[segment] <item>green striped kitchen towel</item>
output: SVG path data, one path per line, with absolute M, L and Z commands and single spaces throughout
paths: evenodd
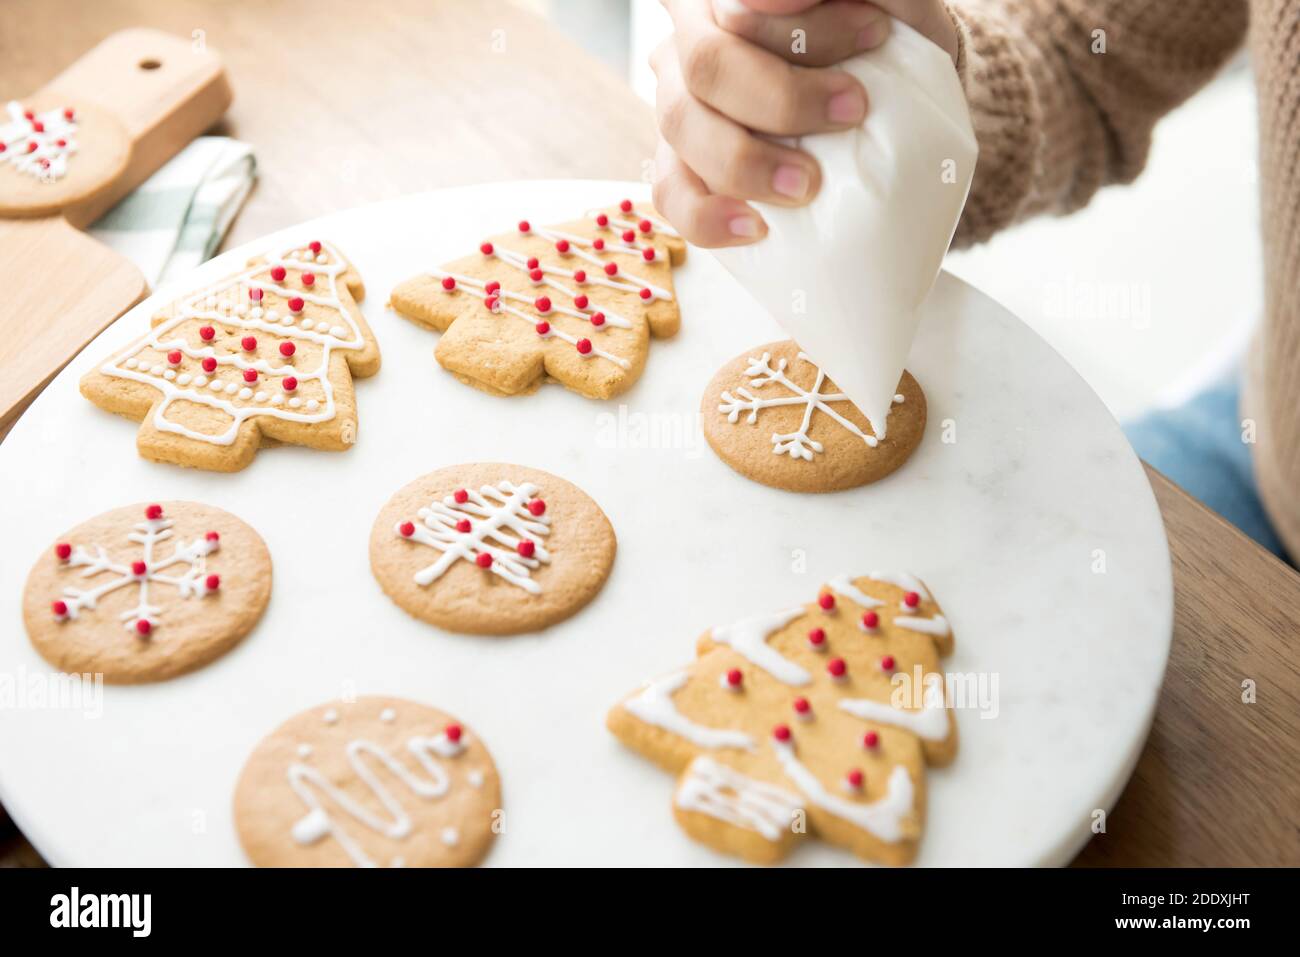
M 213 255 L 252 187 L 256 165 L 251 146 L 227 137 L 209 136 L 197 138 L 90 227 L 89 234 L 136 263 L 153 288 L 195 267 Z

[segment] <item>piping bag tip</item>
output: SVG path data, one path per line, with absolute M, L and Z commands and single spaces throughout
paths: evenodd
M 755 204 L 769 224 L 768 236 L 753 245 L 713 250 L 715 256 L 868 419 L 877 438 L 885 438 L 888 414 L 916 332 L 921 307 L 937 277 L 969 192 L 978 150 L 965 99 L 950 56 L 908 26 L 897 22 L 884 45 L 840 64 L 870 91 L 873 107 L 859 129 L 802 137 L 792 144 L 810 153 L 822 167 L 822 189 L 807 206 L 792 208 Z

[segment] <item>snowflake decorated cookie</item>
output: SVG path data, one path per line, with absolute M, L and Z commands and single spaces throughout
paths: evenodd
M 330 243 L 315 241 L 255 259 L 236 275 L 182 298 L 154 316 L 152 330 L 82 377 L 81 393 L 97 405 L 141 422 L 136 441 L 141 455 L 154 461 L 227 472 L 245 468 L 262 445 L 292 444 L 327 450 L 348 450 L 356 440 L 358 425 L 353 378 L 373 375 L 380 366 L 379 348 L 357 304 L 365 292 L 359 274 Z
M 718 456 L 740 474 L 766 485 L 798 492 L 840 491 L 877 481 L 900 467 L 919 444 L 926 425 L 926 400 L 918 382 L 904 371 L 887 424 L 886 435 L 878 439 L 866 418 L 794 342 L 787 340 L 753 348 L 722 367 L 710 382 L 700 403 L 705 437 Z
M 255 865 L 267 867 L 400 867 L 469 866 L 480 862 L 500 829 L 501 787 L 491 754 L 469 727 L 439 710 L 404 699 L 363 697 L 315 707 L 294 716 L 261 741 L 245 763 L 234 794 L 235 825 L 244 851 Z
M 611 711 L 606 724 L 620 740 L 679 777 L 672 801 L 676 818 L 690 836 L 714 848 L 755 862 L 774 863 L 811 836 L 845 848 L 870 861 L 904 865 L 914 858 L 925 820 L 925 766 L 948 764 L 956 754 L 957 733 L 938 659 L 953 648 L 952 629 L 924 583 L 908 574 L 874 572 L 866 576 L 833 578 L 808 602 L 708 630 L 698 641 L 696 661 L 680 670 L 648 682 Z
M 444 468 L 417 479 L 398 491 L 382 509 L 371 531 L 370 556 L 373 573 L 388 596 L 411 615 L 448 630 L 465 633 L 501 635 L 539 630 L 569 617 L 596 597 L 610 571 L 616 551 L 615 533 L 601 508 L 575 485 L 543 471 L 509 464 L 470 464 Z
M 121 125 L 111 114 L 84 102 L 57 101 L 46 95 L 34 99 L 0 103 L 0 219 L 42 216 L 95 199 L 125 170 L 130 154 L 130 139 Z
M 673 288 L 672 267 L 685 259 L 686 245 L 679 235 L 647 206 L 625 200 L 610 209 L 591 210 L 584 219 L 549 227 L 521 219 L 514 230 L 484 239 L 477 252 L 401 283 L 391 293 L 390 304 L 399 315 L 442 333 L 434 353 L 438 363 L 462 381 L 496 395 L 532 393 L 543 381 L 554 381 L 590 398 L 609 398 L 628 390 L 643 372 L 651 338 L 671 337 L 680 329 L 680 312 Z
M 101 673 L 109 683 L 136 683 L 166 679 L 207 664 L 233 647 L 256 625 L 268 603 L 271 585 L 271 560 L 261 536 L 234 515 L 208 505 L 178 501 L 128 506 L 107 512 L 70 530 L 49 545 L 29 574 L 23 598 L 24 621 L 31 641 L 42 657 L 61 670 L 72 673 Z

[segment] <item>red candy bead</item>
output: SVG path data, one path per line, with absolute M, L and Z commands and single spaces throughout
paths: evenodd
M 135 561 L 132 565 L 132 574 L 138 577 L 143 576 L 149 571 L 146 563 L 142 561 Z
M 539 322 L 535 325 L 535 329 L 538 334 L 545 337 L 550 331 L 550 327 L 548 322 L 542 321 L 544 322 Z
M 450 276 L 442 278 L 441 282 L 442 288 L 447 291 L 455 290 L 456 284 L 456 280 Z
M 306 272 L 301 276 L 301 281 L 304 286 L 309 287 L 313 286 L 315 281 L 315 277 L 314 273 Z
M 480 252 L 485 255 L 492 255 L 494 251 L 494 247 L 492 243 L 488 242 L 483 242 L 480 247 Z
M 728 685 L 734 688 L 739 687 L 743 681 L 743 675 L 741 671 L 733 668 L 728 671 L 726 675 L 726 680 Z
M 881 668 L 886 671 L 890 671 L 894 670 L 895 664 L 895 658 L 891 655 L 884 655 L 881 660 Z
M 485 552 L 484 552 L 477 555 L 476 562 L 480 567 L 485 569 L 490 568 L 493 563 L 493 559 L 491 555 Z
M 551 300 L 545 296 L 541 296 L 536 299 L 534 303 L 535 307 L 540 313 L 544 314 L 550 311 L 552 306 Z
M 580 294 L 574 298 L 574 304 L 576 308 L 581 310 L 586 309 L 589 302 L 588 296 Z
M 27 150 L 28 153 L 34 153 L 38 147 L 37 143 L 34 141 L 28 143 Z
M 313 241 L 309 244 L 309 248 L 313 254 L 319 254 L 322 248 L 322 244 L 318 241 Z
M 837 658 L 831 660 L 827 666 L 828 673 L 833 677 L 839 678 L 846 674 L 847 668 L 845 660 Z
M 879 624 L 879 617 L 877 613 L 873 611 L 866 611 L 862 617 L 862 623 L 865 628 L 869 630 L 873 630 L 877 628 Z
M 609 220 L 608 216 L 603 213 L 596 215 L 596 222 L 598 226 L 603 227 L 608 226 Z
M 561 253 L 567 253 L 570 248 L 570 244 L 568 240 L 564 239 L 560 239 L 554 244 L 557 251 Z
M 33 110 L 28 109 L 23 112 L 24 118 L 30 121 L 34 119 L 35 115 Z
M 643 219 L 639 221 L 638 226 L 641 232 L 647 234 L 651 232 L 652 226 L 651 222 L 647 219 Z
M 152 627 L 151 622 L 146 619 L 141 619 L 137 621 L 135 626 L 138 633 L 142 636 L 147 636 L 151 633 Z
M 214 531 L 210 531 L 206 533 L 205 538 L 208 542 L 215 543 L 219 542 L 220 536 L 218 532 Z
M 298 380 L 293 376 L 286 376 L 283 380 L 282 385 L 285 392 L 292 392 L 296 390 L 298 385 Z
M 69 107 L 64 109 L 63 114 L 65 119 L 71 121 L 74 119 L 75 113 L 74 109 Z
M 218 364 L 216 359 L 212 357 L 206 357 L 200 362 L 204 371 L 210 373 L 216 370 Z
M 534 516 L 541 516 L 546 511 L 546 503 L 541 498 L 535 498 L 527 503 L 527 510 Z
M 466 489 L 461 488 L 456 490 L 453 494 L 454 501 L 459 504 L 463 504 L 468 501 L 468 493 Z
M 535 257 L 530 257 L 526 263 L 527 268 L 531 270 L 539 268 L 540 264 L 539 260 Z
M 582 284 L 586 282 L 587 278 L 585 270 L 578 270 L 573 273 L 573 278 L 575 282 Z
M 835 599 L 833 594 L 827 592 L 821 594 L 818 599 L 818 603 L 821 608 L 828 611 L 835 607 Z
M 612 262 L 605 265 L 604 270 L 607 275 L 612 276 L 616 275 L 618 272 L 618 268 L 617 264 Z
M 60 138 L 55 141 L 56 146 L 63 148 L 67 146 L 67 142 L 65 138 Z
M 636 236 L 634 230 L 627 230 L 623 232 L 622 237 L 625 243 L 634 243 Z
M 55 552 L 59 560 L 66 561 L 70 558 L 72 551 L 71 545 L 67 543 L 60 543 L 56 545 Z
M 529 277 L 532 282 L 541 282 L 544 277 L 543 270 L 535 268 L 529 272 Z
M 219 589 L 220 585 L 220 577 L 215 574 L 210 574 L 205 580 L 205 586 L 208 591 L 215 591 Z
M 301 313 L 305 305 L 304 300 L 300 297 L 294 297 L 289 299 L 287 305 L 291 312 L 296 313 Z
M 530 223 L 526 220 L 521 220 L 518 224 L 518 230 L 522 233 L 529 233 L 531 229 Z
M 45 129 L 43 122 L 39 121 L 33 121 L 31 125 L 34 132 L 43 133 Z
M 826 637 L 824 629 L 820 628 L 814 628 L 808 632 L 807 636 L 809 643 L 815 647 L 819 647 L 824 644 Z
M 246 351 L 251 352 L 256 350 L 257 346 L 257 339 L 252 336 L 246 336 L 241 341 L 241 347 Z
M 250 300 L 257 302 L 261 301 L 263 297 L 263 290 L 260 288 L 254 287 L 249 289 L 249 296 Z
M 414 524 L 409 521 L 402 523 L 399 527 L 400 534 L 404 537 L 410 537 L 414 534 L 415 528 Z
M 648 247 L 642 251 L 643 259 L 648 262 L 654 261 L 656 257 L 656 250 L 652 247 Z
M 200 337 L 205 341 L 209 341 L 213 339 L 215 335 L 215 329 L 211 326 L 202 326 L 199 330 Z
M 578 352 L 583 355 L 587 355 L 591 353 L 593 347 L 591 341 L 585 338 L 582 338 L 577 341 L 575 345 Z
M 157 504 L 151 504 L 145 509 L 146 518 L 150 520 L 156 520 L 162 517 L 163 511 L 162 507 Z
M 286 358 L 292 357 L 296 351 L 296 347 L 294 343 L 286 340 L 279 345 L 279 351 L 282 356 Z
M 863 740 L 863 746 L 868 749 L 875 749 L 879 743 L 879 736 L 877 732 L 873 730 L 865 733 Z
M 603 251 L 605 247 L 605 241 L 601 238 L 595 238 L 592 243 L 593 249 L 599 251 Z
M 466 519 L 462 519 L 457 522 L 457 531 L 461 533 L 469 533 L 472 529 L 472 524 L 470 520 Z
M 254 383 L 258 381 L 258 372 L 254 369 L 248 369 L 243 372 L 243 379 L 249 383 Z
M 904 603 L 910 608 L 916 608 L 920 602 L 920 597 L 918 593 L 914 591 L 908 591 L 904 597 Z
M 484 288 L 484 291 L 489 294 L 496 293 L 500 288 L 500 283 L 494 280 L 487 283 Z
M 793 707 L 796 713 L 803 715 L 809 714 L 811 710 L 811 706 L 809 702 L 806 698 L 801 697 L 795 699 L 793 703 Z
M 521 557 L 530 558 L 535 554 L 535 543 L 531 540 L 521 539 L 516 547 L 517 552 Z
M 791 736 L 791 732 L 789 727 L 783 724 L 775 726 L 772 733 L 774 738 L 779 741 L 784 742 L 789 740 Z
M 602 326 L 605 322 L 606 318 L 603 312 L 595 312 L 590 318 L 592 325 L 598 327 Z
M 4 142 L 0 142 L 0 155 L 7 151 L 7 146 Z
M 630 212 L 633 208 L 633 202 L 629 199 L 624 199 L 619 203 L 620 209 L 624 212 Z
M 276 266 L 271 269 L 270 274 L 272 279 L 277 282 L 283 281 L 286 276 L 286 269 L 281 266 Z
M 458 742 L 462 736 L 462 728 L 456 724 L 450 724 L 445 728 L 444 733 L 446 738 L 453 743 Z
M 857 790 L 863 787 L 865 780 L 863 772 L 859 769 L 851 769 L 846 776 L 846 782 L 850 788 Z
M 68 612 L 68 607 L 65 601 L 57 600 L 52 603 L 51 608 L 54 615 L 58 617 L 65 617 Z
M 643 288 L 639 291 L 639 295 L 642 300 L 648 300 L 653 296 L 652 291 L 648 288 Z
M 183 357 L 181 351 L 175 350 L 168 353 L 167 358 L 169 363 L 173 365 L 179 365 Z

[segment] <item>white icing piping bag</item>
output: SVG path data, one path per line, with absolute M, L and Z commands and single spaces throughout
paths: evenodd
M 786 208 L 754 203 L 769 225 L 768 237 L 750 246 L 713 250 L 716 257 L 866 416 L 878 438 L 886 435 L 886 419 L 910 350 L 924 299 L 934 284 L 967 197 L 978 151 L 964 95 L 949 55 L 915 31 L 895 19 L 890 37 L 882 46 L 839 65 L 862 82 L 871 106 L 860 129 L 782 140 L 807 151 L 821 164 L 822 186 L 816 198 L 804 208 Z

